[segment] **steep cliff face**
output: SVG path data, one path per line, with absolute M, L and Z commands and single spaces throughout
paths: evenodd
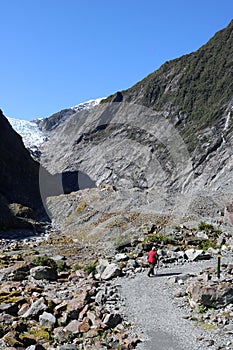
M 25 148 L 21 138 L 12 128 L 8 121 L 0 110 L 0 205 L 1 211 L 0 230 L 10 228 L 25 228 L 32 229 L 33 225 L 26 219 L 35 219 L 44 216 L 43 208 L 39 188 L 39 164 L 32 159 L 27 149 Z
M 12 128 L 8 121 L 0 111 L 0 181 L 1 187 L 0 192 L 10 203 L 15 202 L 20 203 L 26 206 L 30 206 L 36 209 L 40 203 L 40 197 L 38 176 L 39 172 L 39 164 L 32 159 L 29 153 L 24 146 L 22 139 Z

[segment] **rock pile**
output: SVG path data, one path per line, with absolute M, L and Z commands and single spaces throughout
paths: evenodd
M 186 315 L 185 317 L 195 322 L 200 327 L 203 329 L 210 330 L 213 335 L 209 341 L 209 346 L 213 346 L 213 349 L 233 349 L 233 263 L 230 264 L 222 264 L 220 278 L 217 278 L 216 273 L 216 268 L 208 268 L 201 271 L 201 273 L 196 274 L 180 275 L 172 278 L 179 286 L 174 293 L 174 295 L 179 305 L 185 309 Z
M 30 263 L 18 262 L 13 265 L 2 270 L 1 278 L 0 303 L 0 321 L 1 325 L 0 332 L 0 348 L 10 350 L 19 349 L 36 350 L 51 349 L 67 350 L 86 349 L 91 350 L 115 348 L 118 346 L 122 349 L 133 349 L 139 340 L 137 336 L 132 333 L 130 325 L 124 319 L 120 312 L 118 288 L 112 285 L 108 280 L 118 275 L 120 268 L 116 269 L 114 264 L 108 264 L 102 274 L 100 280 L 94 278 L 92 274 L 88 276 L 81 270 L 59 273 L 49 266 L 34 266 Z

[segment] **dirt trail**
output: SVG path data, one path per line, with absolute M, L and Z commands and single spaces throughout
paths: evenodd
M 189 349 L 196 350 L 203 350 L 203 342 L 197 339 L 204 337 L 206 342 L 211 338 L 211 334 L 197 327 L 193 321 L 184 318 L 185 314 L 185 309 L 179 307 L 179 301 L 175 300 L 173 296 L 173 292 L 178 286 L 170 278 L 178 274 L 195 272 L 200 271 L 206 266 L 210 266 L 214 262 L 199 262 L 175 267 L 167 269 L 160 269 L 157 276 L 149 278 L 146 271 L 142 273 L 137 274 L 135 278 L 126 278 L 120 283 L 121 287 L 121 293 L 122 297 L 125 301 L 126 313 L 129 319 L 134 322 L 138 329 L 143 342 L 137 346 L 136 350 L 185 350 Z M 214 347 L 208 346 L 208 350 L 215 349 Z

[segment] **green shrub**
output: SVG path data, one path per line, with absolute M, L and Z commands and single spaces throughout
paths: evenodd
M 130 244 L 132 236 L 131 232 L 126 235 L 121 235 L 117 236 L 114 240 L 114 247 L 116 248 L 122 246 L 126 244 Z
M 198 243 L 198 247 L 203 250 L 207 250 L 212 247 L 212 248 L 216 249 L 218 248 L 214 240 L 206 239 L 208 240 L 199 241 Z
M 66 262 L 58 262 L 57 265 L 57 272 L 68 271 L 70 269 L 68 265 L 67 266 Z
M 75 264 L 72 268 L 73 271 L 82 270 L 83 268 L 83 266 L 77 263 L 78 264 Z
M 221 230 L 218 228 L 216 228 L 211 224 L 206 223 L 202 221 L 198 224 L 198 228 L 201 232 L 202 231 L 209 233 L 221 233 Z
M 48 266 L 52 268 L 57 269 L 57 264 L 54 260 L 50 258 L 46 255 L 42 255 L 44 256 L 39 256 L 33 259 L 32 262 L 34 265 L 39 266 Z
M 92 262 L 85 265 L 78 264 L 78 263 L 74 265 L 72 269 L 73 271 L 82 270 L 87 274 L 89 275 L 90 273 L 94 273 L 95 275 L 96 271 L 97 262 L 95 261 L 96 262 Z
M 198 310 L 199 313 L 203 314 L 209 309 L 204 305 L 199 305 Z
M 83 267 L 83 271 L 89 275 L 91 273 L 95 274 L 96 273 L 96 269 L 97 263 L 95 262 L 91 263 L 88 264 Z
M 197 322 L 198 320 L 198 318 L 193 316 L 192 318 L 191 316 L 191 320 Z
M 170 244 L 174 244 L 175 242 L 174 238 L 170 236 L 167 236 L 163 234 L 148 234 L 147 237 L 148 243 L 162 244 L 160 243 L 162 243 L 166 245 Z

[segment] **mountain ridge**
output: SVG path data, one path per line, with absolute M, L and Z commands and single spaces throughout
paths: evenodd
M 166 63 L 153 73 L 129 89 L 110 96 L 100 102 L 100 106 L 107 104 L 123 102 L 124 103 L 134 103 L 140 106 L 144 106 L 157 112 L 160 117 L 166 119 L 177 129 L 185 143 L 192 160 L 194 169 L 198 168 L 209 156 L 227 142 L 231 144 L 233 101 L 232 91 L 233 71 L 232 72 L 233 62 L 232 46 L 233 38 L 233 20 L 228 27 L 218 33 L 197 51 Z M 205 93 L 204 100 L 208 94 L 207 103 L 201 104 L 199 98 Z M 180 100 L 180 95 L 184 95 L 184 89 L 189 90 L 182 100 L 182 105 L 177 104 Z M 215 95 L 217 90 L 222 97 L 219 100 Z M 209 55 L 215 56 L 209 63 L 208 61 Z M 186 72 L 185 75 L 181 76 L 180 70 Z M 202 80 L 207 81 L 206 85 L 202 86 Z M 221 53 L 221 62 L 218 61 L 219 53 Z M 225 68 L 224 74 L 220 74 L 224 66 Z M 193 106 L 191 112 L 188 108 L 192 108 L 189 106 Z M 220 84 L 223 89 L 218 89 Z M 211 88 L 216 85 L 218 86 L 214 89 Z M 197 63 L 200 61 L 200 68 Z M 219 70 L 218 75 L 214 74 Z M 187 81 L 191 82 L 187 86 Z M 186 98 L 189 102 L 184 102 Z M 226 45 L 227 49 L 223 50 Z

